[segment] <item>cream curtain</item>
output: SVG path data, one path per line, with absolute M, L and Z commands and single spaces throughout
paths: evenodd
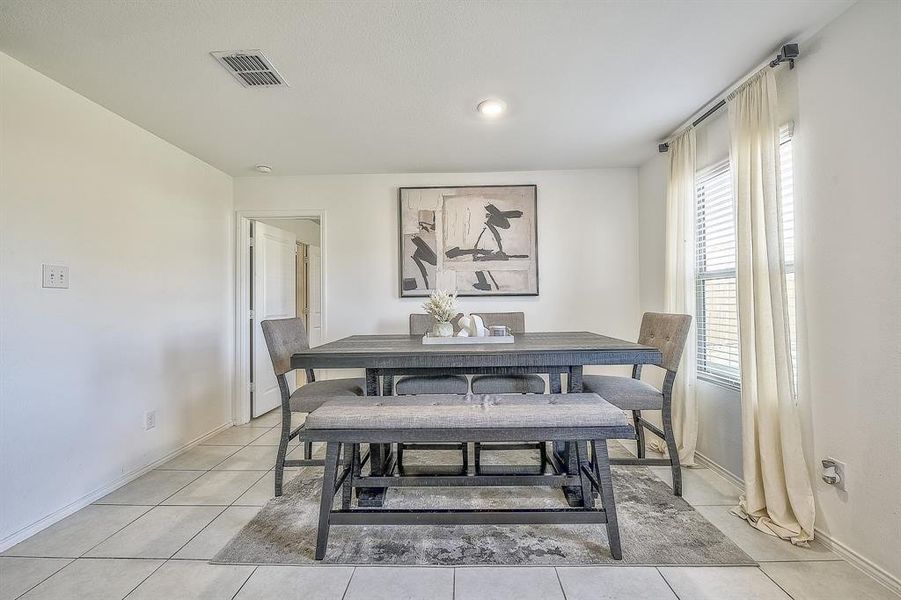
M 698 427 L 698 412 L 695 393 L 696 381 L 696 347 L 694 331 L 696 317 L 695 300 L 695 161 L 696 152 L 695 130 L 690 128 L 669 143 L 669 155 L 670 165 L 667 192 L 666 235 L 665 310 L 671 313 L 689 314 L 693 317 L 692 328 L 682 356 L 673 390 L 673 427 L 680 461 L 683 466 L 694 466 Z M 650 445 L 656 451 L 665 453 L 666 447 L 662 440 L 654 439 Z
M 730 159 L 736 208 L 737 264 L 737 290 L 740 338 L 743 465 L 745 492 L 734 512 L 762 531 L 802 545 L 813 538 L 815 510 L 813 494 L 803 453 L 799 419 L 793 391 L 788 312 L 785 284 L 784 261 L 778 166 L 778 130 L 776 120 L 776 87 L 772 71 L 767 69 L 729 97 L 728 104 L 731 142 Z

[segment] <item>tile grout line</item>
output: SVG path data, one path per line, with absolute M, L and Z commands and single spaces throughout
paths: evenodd
M 167 560 L 170 560 L 174 558 L 176 554 L 182 550 L 192 541 L 211 525 L 214 521 L 220 517 L 231 506 L 222 506 L 222 510 L 205 525 L 175 551 Z
M 232 597 L 231 600 L 235 600 L 250 579 L 255 573 L 259 566 L 254 566 L 252 570 L 248 576 L 241 585 Z
M 357 566 L 353 566 L 353 569 L 345 587 L 344 591 L 343 591 L 341 599 L 345 600 L 347 592 L 348 592 L 351 582 L 355 574 Z
M 654 566 L 655 569 L 663 580 L 667 586 L 671 591 L 677 600 L 681 600 L 680 597 L 669 581 L 667 579 L 664 574 L 659 567 Z
M 767 573 L 762 569 L 758 566 L 758 570 L 768 579 L 782 591 L 785 593 L 788 598 L 794 599 L 794 596 L 785 589 Z
M 555 565 L 554 570 L 560 589 L 563 596 L 563 600 L 567 600 L 566 592 L 561 579 L 558 568 Z
M 160 565 L 145 577 L 135 586 L 127 593 L 122 598 L 122 600 L 126 600 L 128 596 L 130 596 L 139 587 L 164 566 L 168 562 L 167 560 L 163 560 Z
M 68 562 L 64 565 L 36 583 L 18 595 L 13 598 L 13 600 L 23 597 L 31 591 L 48 580 L 52 577 L 66 568 L 73 563 L 76 559 L 68 559 Z
M 133 505 L 136 506 L 148 506 L 148 510 L 144 511 L 139 515 L 105 538 L 82 553 L 77 558 L 83 558 L 81 557 L 92 558 L 85 556 L 90 552 L 126 528 L 151 511 L 155 506 L 141 505 Z

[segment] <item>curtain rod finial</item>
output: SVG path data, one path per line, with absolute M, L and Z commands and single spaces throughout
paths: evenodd
M 664 153 L 668 152 L 669 148 L 669 144 L 667 143 L 660 143 L 662 144 L 658 144 L 658 152 L 660 153 Z

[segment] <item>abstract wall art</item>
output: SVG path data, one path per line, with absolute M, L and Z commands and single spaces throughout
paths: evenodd
M 422 297 L 437 289 L 455 292 L 460 296 L 509 296 L 538 295 L 537 218 L 537 187 L 533 185 L 503 186 L 399 188 L 400 240 L 400 293 L 402 297 Z

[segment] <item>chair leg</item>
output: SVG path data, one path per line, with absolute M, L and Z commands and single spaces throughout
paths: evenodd
M 606 440 L 596 440 L 591 443 L 593 453 L 593 466 L 595 475 L 600 487 L 599 492 L 606 518 L 606 525 L 611 555 L 615 560 L 622 560 L 622 554 L 617 515 L 614 497 L 608 452 Z
M 673 492 L 675 496 L 682 496 L 682 486 L 681 469 L 677 446 L 674 436 L 672 418 L 671 396 L 665 394 L 662 410 L 662 418 L 664 434 L 671 465 L 673 485 Z
M 641 459 L 645 458 L 646 452 L 646 448 L 645 431 L 643 426 L 640 421 L 641 417 L 641 411 L 637 410 L 632 410 L 633 417 L 633 421 L 636 432 L 637 453 L 637 457 Z
M 480 474 L 481 468 L 481 446 L 479 442 L 474 442 L 474 450 L 473 454 L 474 462 L 474 470 L 476 475 Z
M 539 451 L 540 463 L 540 471 L 542 474 L 545 473 L 548 464 L 547 443 L 545 442 L 540 442 L 538 446 Z
M 398 473 L 403 474 L 404 472 L 403 460 L 404 456 L 404 450 L 405 448 L 404 443 L 400 442 L 396 444 L 396 462 Z
M 464 475 L 468 474 L 469 458 L 469 447 L 468 442 L 461 442 L 462 458 L 462 466 L 461 473 Z
M 320 561 L 324 558 L 327 546 L 331 511 L 335 493 L 335 487 L 341 444 L 336 442 L 328 442 L 327 444 L 322 485 L 319 520 L 317 534 L 317 540 L 315 552 L 315 559 Z
M 303 451 L 304 459 L 307 460 L 312 460 L 312 442 L 304 442 L 303 447 L 304 447 Z
M 291 427 L 291 411 L 283 410 L 282 426 L 280 439 L 275 468 L 275 476 L 274 493 L 275 497 L 280 497 L 283 492 L 284 464 L 286 459 Z

